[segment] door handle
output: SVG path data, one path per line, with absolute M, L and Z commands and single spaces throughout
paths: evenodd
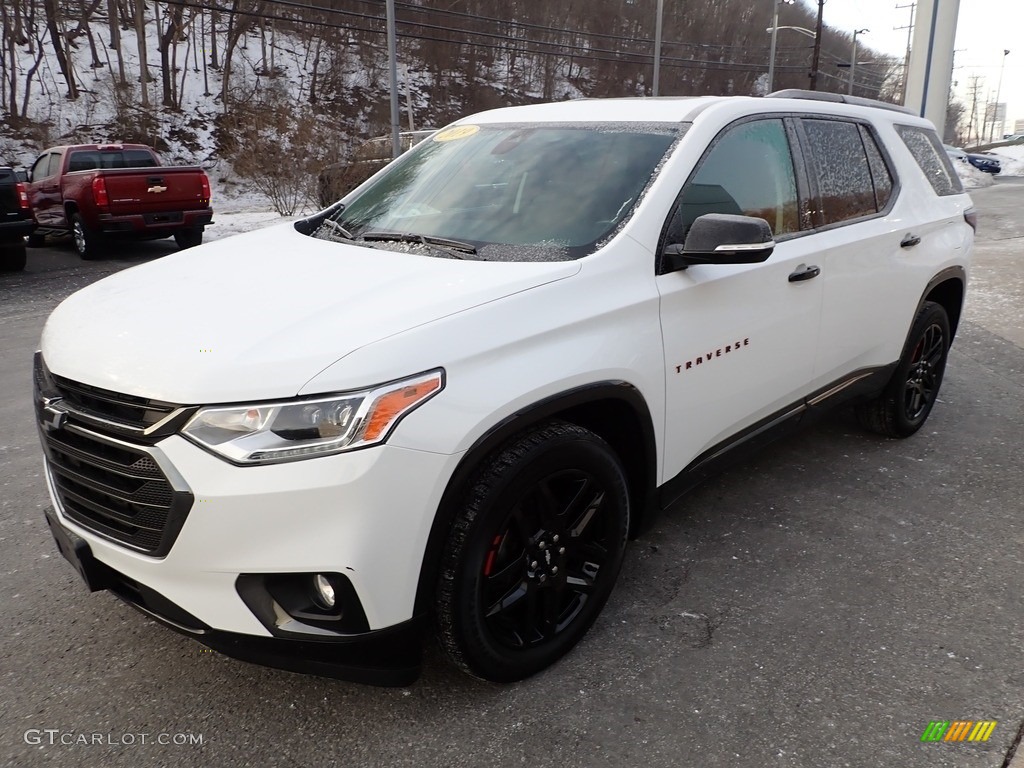
M 900 244 L 902 248 L 909 248 L 918 245 L 921 241 L 921 237 L 911 234 L 907 234 L 903 239 Z
M 810 266 L 802 265 L 797 270 L 791 273 L 788 277 L 789 282 L 799 282 L 809 280 L 819 275 L 821 270 L 818 266 L 812 265 Z

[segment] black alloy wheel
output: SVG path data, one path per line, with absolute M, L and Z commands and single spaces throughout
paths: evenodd
M 861 425 L 872 431 L 894 438 L 905 438 L 917 432 L 927 419 L 938 397 L 946 365 L 951 338 L 948 315 L 942 305 L 926 301 L 918 312 L 907 338 L 901 358 L 892 377 L 883 392 L 875 399 L 858 406 L 857 413 Z
M 446 551 L 436 605 L 441 642 L 456 663 L 472 674 L 496 682 L 512 682 L 540 671 L 568 652 L 585 635 L 609 596 L 621 566 L 629 528 L 629 501 L 625 476 L 616 454 L 600 437 L 576 425 L 554 422 L 514 438 L 492 457 L 468 493 L 469 500 L 455 524 Z
M 909 423 L 923 421 L 923 417 L 935 402 L 944 367 L 947 346 L 945 331 L 936 321 L 925 329 L 913 351 L 904 391 L 904 416 Z

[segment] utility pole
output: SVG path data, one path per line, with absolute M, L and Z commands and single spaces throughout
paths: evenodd
M 917 3 L 913 2 L 905 5 L 897 5 L 896 10 L 910 8 L 910 20 L 908 25 L 893 28 L 895 32 L 903 29 L 908 29 L 906 52 L 901 82 L 900 104 L 905 104 L 907 91 L 907 78 L 909 69 L 912 45 L 912 40 L 915 18 L 915 14 Z
M 386 0 L 386 17 L 390 86 L 390 112 L 393 158 L 397 158 L 401 154 L 400 133 L 400 119 L 397 74 L 397 53 L 395 11 L 395 0 Z
M 818 12 L 815 33 L 815 38 L 810 79 L 810 90 L 817 90 L 817 83 L 819 71 L 820 56 L 823 27 L 823 8 L 825 0 L 818 0 Z
M 664 0 L 657 0 L 656 23 L 654 57 L 654 64 L 652 84 L 652 96 L 658 96 L 659 92 L 662 34 L 663 22 Z
M 853 33 L 852 56 L 850 66 L 850 74 L 848 90 L 849 95 L 853 95 L 854 90 L 855 76 L 857 60 L 857 39 L 859 35 L 869 32 L 871 30 L 865 29 L 857 29 Z
M 978 122 L 978 96 L 981 89 L 983 80 L 982 76 L 976 75 L 970 75 L 970 85 L 968 90 L 971 98 L 971 126 L 974 130 L 976 144 L 980 136 Z
M 990 143 L 994 142 L 995 128 L 998 121 L 1000 128 L 1000 138 L 1002 138 L 1002 131 L 1006 121 L 999 121 L 999 101 L 1001 97 L 1001 86 L 1006 58 L 1011 50 L 1004 49 L 997 88 L 994 108 L 993 123 L 989 138 Z

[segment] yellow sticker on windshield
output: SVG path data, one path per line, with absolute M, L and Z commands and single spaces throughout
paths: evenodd
M 453 141 L 466 138 L 478 132 L 480 127 L 477 125 L 459 125 L 443 130 L 434 136 L 434 141 L 441 142 Z

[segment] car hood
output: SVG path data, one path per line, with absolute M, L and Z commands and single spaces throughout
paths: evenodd
M 117 392 L 186 404 L 214 403 L 293 396 L 316 374 L 356 349 L 438 319 L 576 274 L 579 262 L 515 263 L 448 259 L 329 242 L 302 235 L 288 224 L 196 247 L 116 274 L 73 294 L 55 309 L 45 326 L 42 338 L 43 357 L 52 372 L 70 379 Z M 396 376 L 413 373 L 396 361 Z

